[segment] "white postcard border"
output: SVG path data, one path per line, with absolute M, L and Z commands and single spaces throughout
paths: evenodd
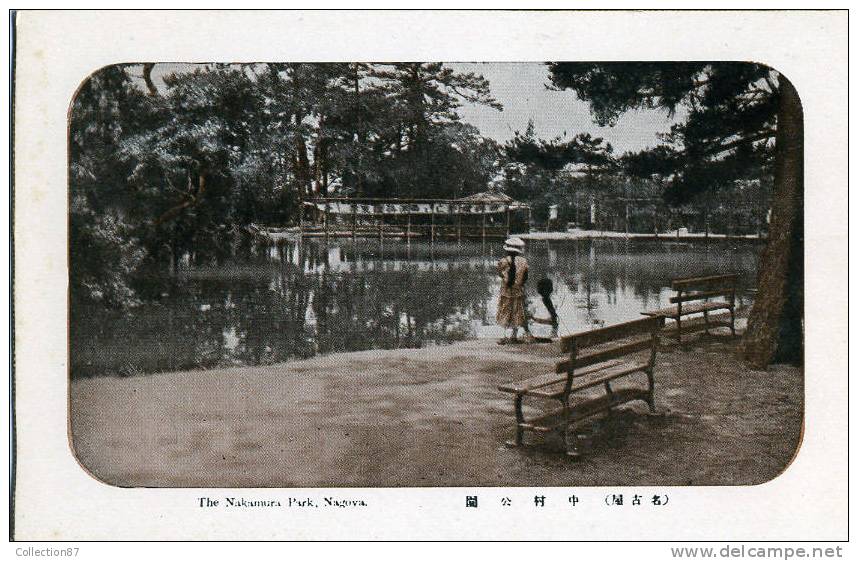
M 75 12 L 24 12 L 18 14 L 15 101 L 15 351 L 17 454 L 16 533 L 18 539 L 130 540 L 143 539 L 355 539 L 776 540 L 838 540 L 847 536 L 847 205 L 847 15 L 843 12 Z M 573 491 L 563 488 L 434 488 L 305 490 L 123 489 L 99 483 L 81 469 L 70 452 L 67 430 L 67 111 L 76 88 L 93 71 L 108 64 L 143 61 L 273 61 L 415 60 L 468 61 L 621 60 L 745 60 L 769 64 L 791 78 L 805 109 L 806 237 L 806 420 L 803 444 L 793 464 L 779 477 L 764 485 L 741 487 L 669 487 L 671 507 L 643 512 L 595 506 L 575 512 L 560 504 L 540 509 L 463 508 L 465 494 L 478 494 L 491 504 L 502 496 L 531 497 L 536 493 L 561 498 Z M 197 507 L 199 496 L 259 498 L 296 496 L 362 498 L 371 505 L 365 509 L 320 509 L 208 510 Z M 576 495 L 597 498 L 623 488 L 574 488 Z

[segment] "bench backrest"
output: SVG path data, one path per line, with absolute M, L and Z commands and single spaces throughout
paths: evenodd
M 577 369 L 596 364 L 648 349 L 652 351 L 650 361 L 655 361 L 655 354 L 658 344 L 658 335 L 664 324 L 664 318 L 656 316 L 627 322 L 565 336 L 560 339 L 560 348 L 562 353 L 569 353 L 570 357 L 557 363 L 556 368 L 557 373 L 566 372 L 571 374 Z M 587 348 L 619 341 L 623 341 L 618 345 L 583 353 Z
M 736 285 L 738 280 L 738 274 L 731 274 L 673 279 L 671 283 L 671 288 L 678 293 L 669 299 L 670 303 L 675 304 L 690 301 L 706 299 L 714 297 L 727 297 L 731 302 L 735 300 Z

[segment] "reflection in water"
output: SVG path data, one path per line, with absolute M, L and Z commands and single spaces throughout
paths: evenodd
M 71 356 L 73 376 L 140 373 L 226 365 L 265 364 L 333 352 L 440 344 L 475 337 L 499 337 L 502 330 L 493 324 L 500 285 L 494 266 L 502 254 L 500 245 L 441 243 L 431 244 L 350 240 L 328 245 L 309 241 L 248 248 L 246 255 L 216 264 L 197 265 L 185 260 L 179 271 L 144 280 L 150 295 L 142 305 L 122 312 L 78 307 L 71 310 Z M 535 289 L 536 279 L 552 278 L 561 334 L 640 317 L 640 311 L 668 304 L 670 277 L 737 271 L 742 274 L 738 304 L 750 303 L 744 291 L 755 284 L 758 247 L 750 245 L 698 244 L 609 240 L 529 243 L 527 252 L 531 270 L 527 302 L 533 315 L 548 316 Z

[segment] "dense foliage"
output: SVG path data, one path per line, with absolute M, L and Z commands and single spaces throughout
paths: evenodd
M 93 74 L 82 86 L 72 105 L 70 154 L 72 297 L 76 302 L 121 307 L 152 287 L 134 287 L 136 274 L 187 257 L 202 263 L 234 252 L 245 226 L 254 223 L 285 225 L 296 221 L 302 199 L 323 195 L 453 197 L 481 191 L 499 172 L 502 148 L 459 119 L 457 109 L 463 101 L 502 109 L 489 93 L 488 82 L 479 75 L 455 72 L 441 63 L 351 64 L 269 64 L 187 66 L 156 81 L 159 70 L 154 64 L 109 66 Z
M 680 108 L 687 115 L 662 137 L 663 144 L 645 151 L 625 155 L 621 162 L 630 174 L 648 178 L 655 176 L 665 181 L 667 198 L 675 202 L 686 202 L 698 194 L 732 187 L 737 180 L 758 178 L 770 172 L 773 160 L 777 104 L 777 73 L 768 67 L 750 63 L 578 63 L 563 62 L 549 64 L 551 80 L 557 88 L 574 90 L 580 99 L 588 102 L 595 121 L 602 126 L 613 125 L 624 112 L 637 109 L 661 109 L 672 115 Z
M 673 112 L 682 104 L 690 117 L 672 129 L 660 147 L 637 154 L 616 154 L 608 141 L 583 133 L 540 139 L 531 124 L 501 145 L 461 119 L 458 110 L 464 102 L 502 110 L 483 76 L 455 71 L 443 63 L 407 63 L 288 63 L 188 65 L 144 64 L 107 66 L 85 80 L 73 102 L 70 117 L 70 230 L 72 315 L 93 305 L 114 310 L 161 297 L 169 291 L 155 280 L 166 266 L 176 270 L 185 259 L 198 265 L 215 264 L 246 249 L 249 224 L 288 225 L 297 223 L 303 199 L 322 196 L 459 198 L 493 187 L 531 205 L 535 222 L 562 229 L 571 222 L 586 228 L 657 231 L 685 225 L 693 228 L 734 229 L 736 199 L 748 199 L 742 207 L 756 209 L 742 221 L 759 225 L 770 181 L 772 119 L 764 110 L 773 102 L 765 94 L 771 77 L 754 64 L 722 69 L 695 64 L 665 70 L 647 65 L 628 66 L 551 64 L 549 74 L 558 88 L 570 88 L 590 104 L 597 122 L 610 125 L 626 109 L 664 107 Z M 664 198 L 675 204 L 694 202 L 706 213 L 666 211 Z M 728 151 L 712 151 L 709 140 L 719 138 Z M 715 126 L 730 125 L 729 134 Z
M 672 128 L 658 147 L 622 158 L 626 172 L 663 181 L 668 202 L 683 202 L 701 194 L 705 196 L 757 179 L 764 186 L 771 180 L 771 223 L 767 247 L 761 258 L 758 297 L 750 316 L 744 343 L 744 354 L 755 367 L 764 367 L 775 358 L 798 362 L 803 358 L 803 114 L 798 94 L 787 78 L 768 66 L 741 62 L 645 63 L 593 63 L 559 62 L 548 65 L 553 86 L 574 91 L 579 98 L 587 102 L 596 123 L 610 125 L 625 111 L 659 109 L 674 114 L 680 107 L 688 115 Z

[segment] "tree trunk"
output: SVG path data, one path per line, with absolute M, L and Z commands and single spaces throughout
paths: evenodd
M 314 162 L 317 188 L 316 191 L 326 198 L 328 195 L 328 168 L 327 163 L 328 139 L 324 138 L 319 138 L 314 155 Z
M 803 357 L 803 146 L 803 116 L 800 100 L 794 86 L 781 75 L 777 127 L 774 187 L 772 197 L 772 213 L 768 240 L 760 260 L 757 296 L 748 321 L 748 326 L 743 342 L 743 355 L 753 368 L 762 369 L 775 360 L 800 363 Z
M 327 146 L 328 140 L 324 133 L 325 121 L 324 115 L 319 118 L 318 131 L 318 136 L 313 153 L 313 161 L 315 188 L 315 192 L 323 196 L 327 197 L 328 193 L 327 184 Z
M 198 178 L 198 186 L 196 194 L 188 192 L 185 196 L 185 200 L 165 212 L 153 222 L 156 227 L 179 216 L 186 209 L 197 205 L 202 201 L 206 188 L 206 177 L 204 171 L 200 171 Z M 189 178 L 189 188 L 190 186 L 190 176 Z
M 154 69 L 155 63 L 144 63 L 142 70 L 144 81 L 146 85 L 148 92 L 150 96 L 155 97 L 158 95 L 158 91 L 153 82 L 151 76 L 152 70 Z
M 319 139 L 313 149 L 313 162 L 312 166 L 313 184 L 314 185 L 313 189 L 315 193 L 322 194 L 321 167 L 321 139 Z
M 306 143 L 302 135 L 300 133 L 297 138 L 296 157 L 296 173 L 304 196 L 312 194 L 312 177 Z M 304 118 L 301 114 L 295 113 L 295 122 L 296 126 L 300 127 Z
M 363 154 L 365 147 L 365 137 L 363 129 L 363 122 L 360 86 L 360 64 L 355 62 L 352 68 L 353 72 L 354 109 L 354 113 L 356 117 L 356 132 L 355 136 L 357 144 L 357 164 L 355 172 L 355 195 L 360 196 L 364 194 L 364 183 L 363 176 L 364 172 L 363 163 Z
M 307 147 L 303 139 L 300 137 L 297 141 L 297 157 L 299 176 L 301 187 L 305 195 L 312 195 L 312 173 L 310 170 L 309 158 L 307 152 Z

